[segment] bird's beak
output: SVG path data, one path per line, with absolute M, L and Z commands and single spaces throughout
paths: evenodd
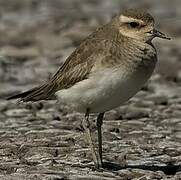
M 153 33 L 154 37 L 158 37 L 164 39 L 171 40 L 171 38 L 166 36 L 165 34 L 155 29 L 154 28 Z

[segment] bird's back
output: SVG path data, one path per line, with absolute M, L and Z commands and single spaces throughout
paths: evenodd
M 136 41 L 131 38 L 125 37 L 121 34 L 119 32 L 116 26 L 114 19 L 111 22 L 99 28 L 85 39 L 79 46 L 67 59 L 64 63 L 50 80 L 42 85 L 29 90 L 23 93 L 10 97 L 9 99 L 21 98 L 22 101 L 32 101 L 45 100 L 54 98 L 56 92 L 62 89 L 67 89 L 71 87 L 77 83 L 83 80 L 88 79 L 92 72 L 97 71 L 102 68 L 109 68 L 117 66 L 120 66 L 124 68 L 129 68 L 129 70 L 135 69 L 139 63 L 139 66 L 143 65 L 152 64 L 154 67 L 155 61 L 147 61 L 145 60 L 155 59 L 156 55 L 153 47 L 146 43 Z M 142 68 L 146 71 L 150 69 Z

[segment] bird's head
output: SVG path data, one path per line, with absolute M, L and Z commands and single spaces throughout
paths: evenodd
M 169 37 L 155 29 L 154 24 L 154 18 L 148 13 L 143 10 L 135 9 L 129 9 L 124 11 L 120 14 L 120 15 L 116 17 L 117 24 L 117 28 L 119 28 L 119 32 L 124 36 L 132 38 L 140 41 L 149 42 L 154 38 L 157 37 L 165 39 L 170 39 Z

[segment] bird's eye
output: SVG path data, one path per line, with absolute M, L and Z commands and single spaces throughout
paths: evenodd
M 135 22 L 132 22 L 128 23 L 128 26 L 131 28 L 137 28 L 141 25 L 139 23 Z

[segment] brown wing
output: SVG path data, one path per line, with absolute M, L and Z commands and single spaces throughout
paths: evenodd
M 100 60 L 98 59 L 104 59 L 105 57 L 110 55 L 110 50 L 112 47 L 112 41 L 110 40 L 100 39 L 96 39 L 92 38 L 94 39 L 89 39 L 84 41 L 68 58 L 65 62 L 51 79 L 51 80 L 44 84 L 38 87 L 36 87 L 30 90 L 20 94 L 13 96 L 7 99 L 12 99 L 21 98 L 22 101 L 36 101 L 46 99 L 50 99 L 54 96 L 55 92 L 59 90 L 68 88 L 80 81 L 86 79 L 89 75 L 95 63 L 96 62 Z
M 57 91 L 61 89 L 69 88 L 77 82 L 78 82 L 87 78 L 93 67 L 94 66 L 106 56 L 110 55 L 110 50 L 112 46 L 112 42 L 111 40 L 95 39 L 89 39 L 89 41 L 86 41 L 81 44 L 68 58 L 65 62 L 60 68 L 50 81 L 52 82 L 56 82 L 57 86 Z

